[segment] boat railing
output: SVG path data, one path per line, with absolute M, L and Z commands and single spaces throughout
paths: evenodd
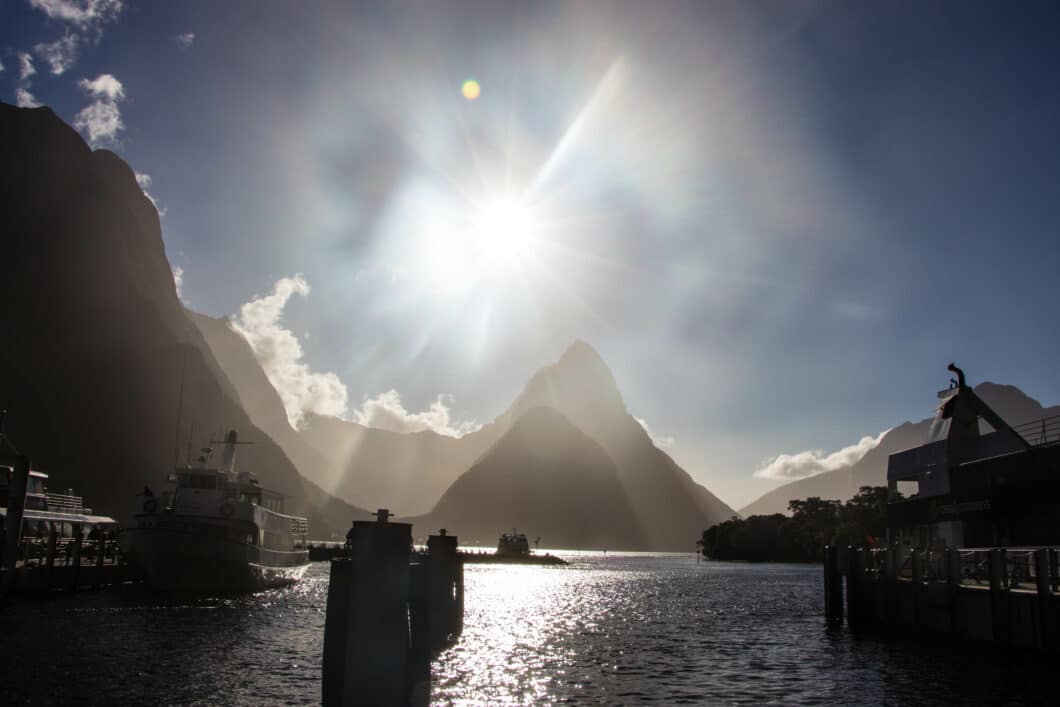
M 103 553 L 103 565 L 117 565 L 124 564 L 117 539 L 111 537 L 83 538 L 80 554 L 80 565 L 99 565 L 99 552 Z M 47 566 L 50 542 L 48 537 L 29 536 L 22 538 L 19 544 L 19 558 L 18 565 L 24 567 L 43 567 Z M 53 566 L 59 567 L 70 566 L 74 564 L 75 539 L 61 536 L 55 540 Z
M 1050 443 L 1060 442 L 1060 414 L 1038 420 L 1016 425 L 1012 429 L 1018 433 L 1030 446 L 1039 446 Z
M 45 493 L 49 510 L 61 512 L 75 512 L 80 513 L 85 512 L 83 505 L 83 497 L 79 496 L 63 494 Z

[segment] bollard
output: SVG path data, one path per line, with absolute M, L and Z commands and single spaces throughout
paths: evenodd
M 93 589 L 98 590 L 103 582 L 105 547 L 105 535 L 100 529 L 97 544 L 97 555 L 95 565 L 95 571 L 93 579 Z
M 448 535 L 446 530 L 442 529 L 439 534 L 429 536 L 427 546 L 428 550 L 427 575 L 429 586 L 428 593 L 431 651 L 437 652 L 457 638 L 462 630 L 463 600 L 463 563 L 457 552 L 457 537 Z
M 81 524 L 74 523 L 73 526 L 73 538 L 71 554 L 71 562 L 72 566 L 70 575 L 69 586 L 69 591 L 76 591 L 78 584 L 79 574 L 81 562 L 81 554 L 83 542 L 83 536 Z
M 30 464 L 30 459 L 25 456 L 19 455 L 14 457 L 14 462 L 8 486 L 8 495 L 6 515 L 4 525 L 3 567 L 5 572 L 3 581 L 5 588 L 13 586 L 15 581 L 17 563 L 22 534 L 22 529 L 25 506 L 25 499 L 28 487 Z
M 349 557 L 332 560 L 325 626 L 323 665 L 322 700 L 324 705 L 403 705 L 409 702 L 410 684 L 408 667 L 410 643 L 409 609 L 411 524 L 387 522 L 389 512 L 381 508 L 375 522 L 355 521 L 351 530 Z
M 1034 563 L 1036 578 L 1036 587 L 1038 599 L 1039 633 L 1038 647 L 1050 648 L 1055 643 L 1054 636 L 1054 623 L 1052 617 L 1052 608 L 1053 610 L 1048 549 L 1039 549 L 1034 552 Z
M 826 546 L 824 558 L 824 584 L 826 621 L 831 624 L 841 624 L 843 620 L 842 579 L 839 568 L 837 548 L 833 546 Z
M 424 557 L 422 562 L 410 564 L 409 618 L 410 622 L 410 650 L 408 663 L 409 705 L 428 705 L 430 696 L 430 670 L 432 650 L 431 640 L 430 569 L 429 559 Z

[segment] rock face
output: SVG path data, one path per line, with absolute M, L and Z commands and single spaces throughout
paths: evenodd
M 370 428 L 339 418 L 307 414 L 300 430 L 291 426 L 281 399 L 259 364 L 246 340 L 229 326 L 227 319 L 210 317 L 189 311 L 188 315 L 204 336 L 218 362 L 229 378 L 252 421 L 281 446 L 303 476 L 345 501 L 366 508 L 386 507 L 403 515 L 421 514 L 430 509 L 454 481 L 473 464 L 497 437 L 494 430 L 486 430 L 458 439 L 428 431 L 406 434 Z
M 300 476 L 283 451 L 249 420 L 232 385 L 178 299 L 162 241 L 157 211 L 141 190 L 130 167 L 110 151 L 89 149 L 77 133 L 46 108 L 21 109 L 0 103 L 0 194 L 3 252 L 0 290 L 7 344 L 0 348 L 0 405 L 10 411 L 6 432 L 39 469 L 50 473 L 52 489 L 74 488 L 95 509 L 124 520 L 131 511 L 132 497 L 146 483 L 159 485 L 190 444 L 195 449 L 227 426 L 255 444 L 240 448 L 238 467 L 256 472 L 262 484 L 288 496 L 288 512 L 307 514 L 315 538 L 343 532 L 352 518 L 367 518 L 366 513 L 340 502 Z M 182 424 L 177 435 L 177 412 L 183 369 L 185 373 Z
M 854 496 L 861 486 L 880 486 L 886 484 L 887 461 L 890 454 L 921 445 L 927 440 L 933 418 L 927 418 L 915 423 L 905 422 L 886 433 L 879 444 L 858 461 L 849 466 L 786 484 L 767 493 L 741 510 L 743 516 L 787 513 L 788 502 L 793 499 L 803 499 L 814 496 L 845 501 Z M 1046 408 L 1014 386 L 985 382 L 974 387 L 975 393 L 1010 425 L 1018 425 L 1045 417 L 1060 414 L 1060 406 Z
M 499 532 L 513 527 L 526 532 L 532 543 L 539 534 L 545 546 L 588 549 L 644 547 L 644 531 L 636 524 L 636 515 L 613 462 L 604 449 L 553 408 L 533 407 L 520 416 L 504 436 L 476 463 L 454 483 L 427 516 L 413 520 L 415 527 L 425 532 L 443 527 L 459 533 L 462 542 L 488 545 L 496 543 Z
M 565 465 L 560 457 L 541 465 L 527 445 L 509 441 L 509 437 L 529 438 L 519 423 L 537 409 L 549 407 L 598 445 L 613 463 L 621 498 L 611 493 L 582 497 L 579 511 L 600 528 L 603 547 L 650 550 L 687 550 L 705 528 L 735 514 L 731 508 L 697 483 L 665 453 L 658 449 L 626 408 L 614 376 L 598 353 L 582 341 L 576 341 L 555 364 L 537 371 L 509 409 L 496 420 L 494 427 L 509 430 L 474 467 L 477 477 L 506 468 L 506 478 L 547 488 L 554 476 L 583 474 L 580 464 Z M 431 527 L 453 516 L 452 530 L 462 533 L 458 515 L 447 515 L 450 508 L 475 509 L 474 496 L 461 496 L 476 487 L 462 485 L 463 476 L 423 521 Z M 555 497 L 522 496 L 520 517 L 545 519 L 551 515 L 549 504 Z M 525 526 L 528 532 L 551 538 L 555 533 L 541 522 Z M 499 523 L 493 535 L 511 526 L 513 522 Z M 529 435 L 547 447 L 547 437 Z M 488 512 L 480 506 L 476 513 Z M 558 541 L 546 540 L 550 546 Z

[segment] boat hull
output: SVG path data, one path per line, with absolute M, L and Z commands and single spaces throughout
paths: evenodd
M 153 527 L 149 528 L 131 528 L 121 532 L 122 553 L 131 564 L 141 569 L 149 585 L 161 590 L 184 593 L 233 593 L 252 592 L 293 583 L 301 579 L 309 565 L 307 552 L 278 552 L 174 529 Z

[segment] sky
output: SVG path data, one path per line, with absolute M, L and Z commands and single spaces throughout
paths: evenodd
M 247 2 L 134 3 L 115 0 L 0 0 L 0 101 L 50 106 L 96 147 L 112 149 L 131 165 L 159 210 L 168 255 L 186 305 L 211 316 L 228 315 L 254 347 L 297 424 L 308 410 L 393 429 L 431 429 L 458 437 L 502 413 L 536 369 L 554 360 L 578 337 L 593 345 L 612 368 L 630 410 L 680 465 L 736 509 L 787 480 L 859 457 L 891 426 L 928 416 L 953 359 L 976 381 L 1010 382 L 1047 405 L 1059 403 L 1060 295 L 1060 18 L 1052 3 L 872 2 L 443 3 Z

